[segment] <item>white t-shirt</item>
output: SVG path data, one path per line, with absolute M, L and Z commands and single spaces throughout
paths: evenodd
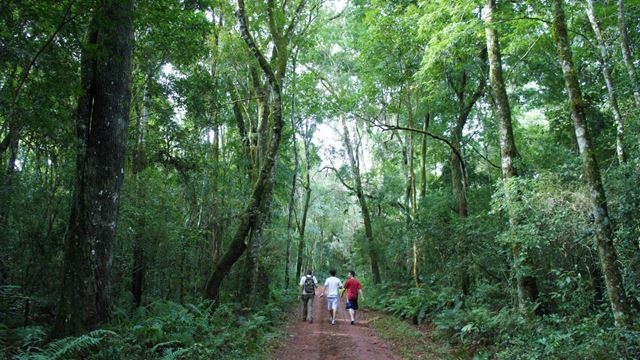
M 332 276 L 328 278 L 327 278 L 324 285 L 326 287 L 325 292 L 326 293 L 328 297 L 336 297 L 340 294 L 338 294 L 338 289 L 343 286 L 341 280 L 336 277 Z
M 299 286 L 303 287 L 303 293 L 304 291 L 304 285 L 307 275 L 305 275 L 301 277 L 299 284 Z M 315 276 L 312 276 L 315 285 L 317 288 L 318 282 Z

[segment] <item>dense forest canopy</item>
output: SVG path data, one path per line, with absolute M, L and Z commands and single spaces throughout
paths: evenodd
M 1 0 L 0 17 L 0 340 L 5 358 L 163 358 L 241 358 L 259 355 L 295 298 L 299 276 L 310 268 L 322 280 L 333 267 L 342 275 L 353 268 L 371 295 L 370 307 L 420 324 L 431 323 L 443 339 L 485 358 L 638 358 L 640 354 L 640 78 L 640 1 L 634 0 L 39 0 Z

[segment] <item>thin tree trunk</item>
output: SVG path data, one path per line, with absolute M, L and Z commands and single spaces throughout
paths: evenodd
M 299 160 L 296 137 L 295 124 L 292 117 L 292 124 L 294 131 L 293 137 L 294 165 L 294 172 L 292 180 L 292 184 L 288 209 L 287 243 L 285 270 L 285 289 L 289 289 L 290 277 L 290 269 L 291 253 L 292 237 L 294 218 L 293 216 L 294 212 L 297 183 L 297 179 L 299 168 Z
M 606 45 L 600 28 L 595 15 L 593 0 L 587 0 L 587 14 L 598 43 L 600 51 L 600 56 L 599 60 L 601 64 L 603 75 L 607 88 L 610 106 L 616 122 L 616 151 L 619 163 L 622 164 L 626 161 L 626 156 L 624 146 L 624 119 L 618 105 L 618 102 L 614 86 L 612 74 L 612 69 L 609 60 L 610 59 Z
M 485 7 L 485 30 L 490 71 L 489 76 L 499 119 L 499 134 L 501 154 L 501 162 L 502 176 L 506 183 L 511 179 L 518 176 L 514 163 L 519 158 L 513 134 L 511 111 L 502 70 L 502 61 L 498 33 L 494 26 L 493 16 L 496 10 L 496 0 L 487 0 Z M 537 293 L 537 283 L 536 278 L 530 275 L 523 274 L 522 265 L 528 261 L 522 251 L 522 243 L 517 239 L 513 239 L 512 249 L 514 273 L 516 278 L 518 306 L 521 311 L 525 311 L 529 303 L 536 301 Z M 517 197 L 507 190 L 507 204 L 510 228 L 519 225 L 513 210 L 514 202 L 518 201 Z
M 144 202 L 139 199 L 144 196 L 144 191 L 138 174 L 145 169 L 147 164 L 144 146 L 146 141 L 146 135 L 148 120 L 147 97 L 146 89 L 143 89 L 144 94 L 141 109 L 139 113 L 138 130 L 138 140 L 136 144 L 133 156 L 133 163 L 132 170 L 136 186 L 136 201 L 138 207 L 144 206 Z M 142 302 L 143 287 L 146 268 L 143 239 L 143 235 L 137 232 L 134 239 L 133 252 L 133 260 L 131 286 L 131 290 L 134 300 L 134 306 L 139 307 Z
M 290 197 L 288 208 L 287 239 L 284 281 L 285 283 L 285 289 L 289 289 L 290 281 L 291 252 L 293 224 L 293 214 L 294 210 L 297 184 L 297 180 L 299 168 L 299 158 L 297 146 L 297 128 L 295 119 L 296 103 L 296 95 L 295 91 L 297 75 L 296 73 L 297 55 L 297 51 L 296 51 L 293 58 L 293 73 L 291 107 L 291 119 L 294 159 L 294 167 Z
M 613 234 L 607 206 L 607 201 L 600 174 L 588 131 L 584 109 L 584 104 L 576 72 L 573 63 L 562 0 L 553 0 L 553 32 L 558 55 L 562 68 L 569 97 L 570 108 L 584 171 L 584 178 L 588 187 L 596 236 L 596 242 L 603 274 L 616 326 L 624 326 L 630 322 L 629 307 L 620 272 L 617 266 L 617 256 L 613 242 Z
M 90 57 L 85 50 L 82 55 L 81 78 L 83 94 L 79 99 L 77 118 L 78 122 L 77 133 L 79 142 L 76 181 L 65 247 L 64 266 L 59 307 L 53 332 L 54 336 L 63 336 L 80 333 L 88 329 L 93 329 L 109 321 L 111 316 L 112 296 L 111 272 L 120 190 L 124 176 L 125 154 L 129 116 L 131 72 L 132 0 L 104 0 L 96 11 L 89 35 L 89 44 L 95 45 L 105 55 L 97 59 Z
M 620 41 L 621 49 L 625 65 L 626 65 L 634 96 L 636 105 L 640 110 L 640 87 L 630 47 L 625 19 L 624 4 L 624 0 L 618 0 L 618 25 L 620 36 Z
M 356 195 L 358 199 L 362 214 L 365 230 L 365 237 L 367 241 L 367 247 L 371 263 L 372 279 L 374 284 L 378 285 L 381 281 L 378 263 L 377 250 L 373 233 L 370 214 L 365 196 L 363 190 L 359 166 L 359 162 L 357 158 L 356 150 L 354 150 L 349 136 L 349 132 L 344 117 L 342 119 L 344 134 L 343 139 L 348 155 L 355 184 Z
M 448 81 L 456 96 L 459 109 L 452 132 L 451 143 L 452 150 L 450 160 L 452 187 L 453 192 L 456 202 L 456 210 L 460 219 L 465 220 L 468 216 L 468 206 L 466 190 L 467 186 L 465 167 L 463 163 L 462 152 L 463 129 L 474 106 L 478 100 L 484 93 L 485 86 L 484 73 L 484 69 L 486 65 L 486 49 L 482 48 L 480 53 L 481 67 L 482 72 L 476 88 L 470 97 L 465 95 L 465 90 L 467 86 L 467 71 L 463 70 L 457 83 L 448 75 Z M 464 269 L 461 274 L 461 285 L 464 295 L 470 295 L 470 276 L 468 270 Z
M 420 199 L 424 199 L 426 195 L 427 176 L 426 165 L 427 143 L 427 135 L 423 133 L 422 135 L 420 157 Z M 426 113 L 423 124 L 423 132 L 427 133 L 430 119 L 430 113 Z
M 408 179 L 409 201 L 412 222 L 416 220 L 417 212 L 417 198 L 416 183 L 414 165 L 414 133 L 409 131 L 408 136 L 407 155 Z M 414 283 L 416 287 L 420 287 L 419 272 L 418 255 L 417 238 L 413 233 L 411 236 L 412 254 L 412 275 L 414 279 Z M 414 128 L 413 114 L 411 110 L 411 105 L 409 102 L 409 127 Z
M 298 254 L 296 268 L 296 279 L 300 278 L 302 274 L 302 262 L 305 246 L 305 238 L 306 226 L 311 195 L 311 190 L 310 169 L 311 171 L 310 161 L 309 144 L 310 140 L 308 132 L 308 126 L 305 125 L 305 134 L 303 135 L 303 139 L 305 159 L 305 185 L 304 183 L 305 194 L 301 221 L 298 227 L 299 233 Z

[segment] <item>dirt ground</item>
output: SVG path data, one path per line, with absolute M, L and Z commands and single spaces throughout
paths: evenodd
M 295 318 L 297 322 L 288 328 L 289 336 L 273 353 L 272 359 L 283 360 L 301 360 L 364 359 L 369 360 L 402 359 L 393 353 L 390 346 L 380 339 L 368 325 L 369 318 L 371 314 L 364 311 L 357 311 L 356 325 L 351 325 L 348 313 L 344 308 L 345 300 L 341 298 L 338 308 L 335 325 L 331 324 L 325 298 L 320 298 L 317 291 L 313 308 L 313 324 L 302 320 L 301 304 L 296 310 L 300 313 Z

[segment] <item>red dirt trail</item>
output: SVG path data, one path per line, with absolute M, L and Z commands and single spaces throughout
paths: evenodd
M 345 300 L 341 299 L 338 306 L 335 325 L 331 324 L 325 298 L 321 298 L 316 294 L 313 309 L 313 324 L 301 320 L 302 305 L 296 307 L 296 322 L 288 329 L 289 337 L 277 348 L 272 357 L 275 360 L 321 360 L 344 359 L 354 360 L 361 359 L 371 360 L 402 359 L 391 351 L 390 346 L 380 339 L 368 325 L 370 314 L 362 311 L 357 311 L 356 325 L 351 325 L 348 313 L 344 308 Z

